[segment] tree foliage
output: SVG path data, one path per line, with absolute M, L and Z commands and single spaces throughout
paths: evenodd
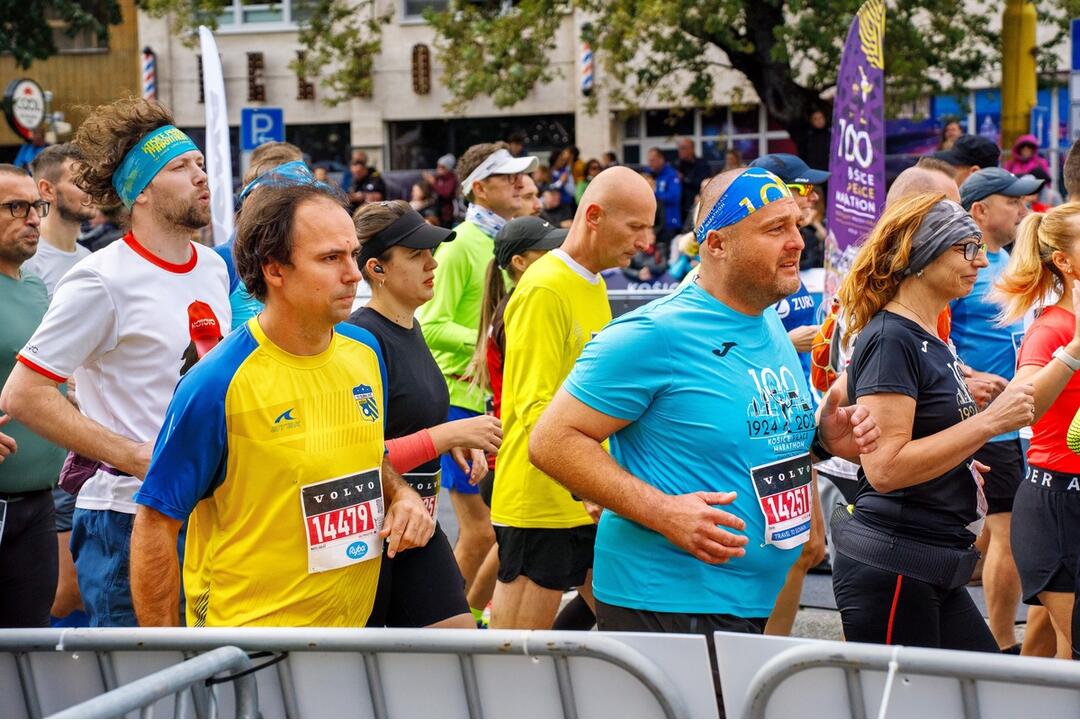
M 86 30 L 92 31 L 103 45 L 108 39 L 110 25 L 120 24 L 122 17 L 118 0 L 4 0 L 0 0 L 0 53 L 11 54 L 19 68 L 29 68 L 35 60 L 44 60 L 58 52 L 53 30 L 46 20 L 62 21 L 66 27 L 64 32 L 71 36 Z

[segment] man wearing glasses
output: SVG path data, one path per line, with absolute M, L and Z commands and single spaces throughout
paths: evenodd
M 418 316 L 427 343 L 446 380 L 450 394 L 449 421 L 476 416 L 485 411 L 485 394 L 464 375 L 477 343 L 486 269 L 494 255 L 494 237 L 505 224 L 521 213 L 522 174 L 534 171 L 539 164 L 536 156 L 512 157 L 505 142 L 473 145 L 458 161 L 462 194 L 469 203 L 465 221 L 455 227 L 456 241 L 442 244 L 437 251 L 433 298 L 419 310 Z M 488 510 L 479 494 L 479 489 L 449 456 L 444 456 L 442 464 L 443 485 L 448 489 L 460 526 L 455 555 L 469 590 L 495 539 Z
M 64 458 L 64 451 L 0 412 L 0 588 L 0 627 L 47 627 L 57 584 L 58 568 L 54 506 L 51 493 Z M 4 309 L 4 320 L 0 325 L 0 382 L 5 381 L 15 364 L 15 356 L 33 333 L 48 307 L 48 296 L 44 282 L 37 276 L 21 271 L 21 267 L 38 249 L 40 220 L 47 215 L 50 205 L 40 199 L 36 184 L 25 171 L 13 165 L 0 164 L 0 304 Z
M 79 584 L 91 626 L 136 626 L 128 578 L 130 535 L 137 506 L 132 498 L 147 470 L 151 452 L 178 380 L 229 331 L 231 316 L 225 263 L 211 249 L 191 243 L 191 233 L 210 222 L 210 197 L 202 154 L 190 138 L 174 126 L 171 115 L 162 105 L 141 99 L 122 100 L 96 109 L 80 127 L 75 140 L 82 155 L 74 180 L 100 206 L 122 203 L 130 210 L 131 228 L 125 237 L 80 262 L 60 280 L 41 324 L 22 348 L 0 396 L 0 407 L 36 433 L 73 451 L 59 484 L 77 496 L 71 546 Z M 74 374 L 81 413 L 59 393 L 59 385 Z
M 1013 377 L 1020 345 L 1024 332 L 1024 323 L 1020 321 L 1002 327 L 997 320 L 1002 308 L 986 296 L 1009 262 L 1009 253 L 1004 249 L 1015 241 L 1019 223 L 1029 213 L 1023 199 L 1039 191 L 1044 181 L 1027 175 L 1021 178 L 1001 168 L 991 167 L 975 171 L 960 188 L 961 206 L 969 212 L 982 233 L 988 266 L 980 272 L 971 293 L 952 302 L 951 338 L 959 356 L 974 372 L 975 377 L 988 383 L 995 397 Z M 984 554 L 983 582 L 987 600 L 990 629 L 1003 652 L 1019 655 L 1020 647 L 1015 632 L 1015 615 L 1021 592 L 1020 581 L 1012 555 L 1010 529 L 1013 498 L 1025 473 L 1025 463 L 1018 432 L 1014 431 L 994 438 L 975 454 L 975 459 L 991 468 L 984 474 L 987 511 L 985 530 L 990 540 Z M 979 246 L 968 244 L 964 258 L 972 261 Z

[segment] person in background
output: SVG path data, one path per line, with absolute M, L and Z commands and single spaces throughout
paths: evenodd
M 668 270 L 667 257 L 657 246 L 655 230 L 650 230 L 646 247 L 635 253 L 628 266 L 620 269 L 629 280 L 636 282 L 650 283 L 659 280 Z
M 963 135 L 955 140 L 953 144 L 949 149 L 936 152 L 931 157 L 946 162 L 954 168 L 954 176 L 957 186 L 961 186 L 970 175 L 982 168 L 989 167 L 998 167 L 1000 158 L 1000 150 L 994 142 L 984 137 L 976 135 Z
M 349 172 L 346 176 L 348 184 L 346 190 L 349 201 L 354 210 L 367 202 L 365 186 L 371 181 L 379 177 L 378 171 L 369 165 L 368 153 L 360 149 L 354 148 L 351 156 Z M 382 191 L 385 193 L 385 186 Z
M 386 186 L 382 176 L 375 174 L 370 176 L 362 186 L 365 204 L 377 203 L 385 200 L 386 196 Z
M 745 167 L 745 164 L 739 151 L 734 148 L 729 148 L 725 153 L 725 162 L 723 170 L 724 172 Z
M 531 175 L 526 174 L 522 176 L 521 206 L 519 213 L 516 217 L 535 216 L 539 216 L 543 209 L 539 191 L 536 183 Z
M 508 149 L 513 157 L 520 157 L 524 154 L 526 137 L 524 133 L 520 132 L 513 132 L 507 139 Z
M 573 171 L 573 151 L 571 147 L 567 147 L 552 153 L 550 168 L 551 174 L 551 179 L 547 186 L 558 188 L 562 196 L 560 203 L 572 209 L 575 202 L 574 196 L 575 182 Z
M 436 199 L 431 184 L 422 179 L 411 186 L 409 204 L 417 213 L 424 214 L 426 210 L 435 206 Z
M 936 150 L 941 151 L 949 150 L 952 147 L 956 140 L 964 134 L 959 122 L 954 119 L 948 119 L 945 123 L 941 132 L 939 144 Z
M 603 168 L 599 160 L 592 158 L 585 163 L 584 177 L 576 182 L 575 199 L 575 205 L 579 203 L 583 193 L 588 184 L 601 172 Z
M 604 169 L 615 166 L 620 165 L 617 155 L 611 151 L 606 151 L 603 156 L 602 163 Z
M 709 164 L 705 159 L 696 156 L 694 142 L 691 138 L 683 137 L 677 143 L 678 160 L 676 166 L 681 182 L 681 204 L 680 209 L 685 225 L 698 198 L 701 186 L 712 174 Z
M 827 232 L 825 225 L 825 207 L 819 190 L 816 187 L 811 200 L 803 211 L 803 215 L 800 221 L 800 232 L 803 237 L 805 247 L 800 262 L 800 269 L 805 270 L 813 268 L 820 268 L 824 266 L 825 247 Z
M 1034 135 L 1026 134 L 1018 137 L 1013 145 L 1011 156 L 1003 165 L 1004 169 L 1018 176 L 1031 175 L 1047 183 L 1051 180 L 1049 164 L 1039 153 L 1039 145 L 1038 140 Z
M 567 228 L 571 226 L 574 216 L 574 207 L 565 203 L 561 187 L 551 183 L 543 188 L 541 200 L 543 206 L 539 216 L 556 227 Z
M 440 226 L 450 228 L 455 222 L 455 206 L 460 187 L 458 177 L 455 173 L 456 159 L 454 155 L 447 153 L 438 159 L 434 173 L 423 172 L 422 176 L 431 186 L 437 199 L 436 204 Z
M 108 207 L 95 206 L 95 215 L 84 225 L 77 239 L 78 243 L 92 252 L 95 252 L 107 246 L 125 234 L 124 226 L 129 222 L 128 214 L 121 204 Z
M 799 154 L 811 168 L 818 170 L 827 170 L 829 166 L 829 155 L 831 139 L 831 129 L 825 112 L 820 109 L 813 109 L 808 117 L 808 123 L 802 136 L 803 144 Z
M 700 264 L 699 247 L 693 232 L 689 232 L 677 237 L 675 243 L 678 249 L 678 255 L 669 268 L 669 274 L 675 281 L 681 281 L 695 268 Z
M 329 174 L 327 168 L 321 165 L 316 165 L 312 170 L 313 176 L 317 182 L 328 183 L 329 179 Z
M 657 232 L 656 242 L 666 251 L 674 237 L 678 234 L 682 224 L 682 186 L 677 170 L 669 164 L 659 147 L 652 147 L 647 152 L 647 171 L 652 177 L 655 185 L 654 192 L 658 206 L 663 210 L 663 225 Z

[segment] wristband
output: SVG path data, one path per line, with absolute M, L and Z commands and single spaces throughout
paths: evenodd
M 1052 357 L 1059 360 L 1068 367 L 1073 372 L 1080 370 L 1080 359 L 1075 358 L 1066 350 L 1064 346 L 1060 346 L 1052 353 Z
M 820 462 L 831 459 L 834 455 L 826 449 L 820 440 L 819 430 L 816 430 L 810 447 L 811 454 L 816 458 L 817 462 Z

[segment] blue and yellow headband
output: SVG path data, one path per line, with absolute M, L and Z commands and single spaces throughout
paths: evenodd
M 701 224 L 695 231 L 695 236 L 699 244 L 704 244 L 708 232 L 733 225 L 768 204 L 792 196 L 785 183 L 777 176 L 763 168 L 751 167 L 742 172 L 720 196 Z
M 180 155 L 190 151 L 198 151 L 197 147 L 190 137 L 173 125 L 166 125 L 155 130 L 138 142 L 126 155 L 113 176 L 113 186 L 125 207 L 130 209 L 138 196 L 168 162 Z

